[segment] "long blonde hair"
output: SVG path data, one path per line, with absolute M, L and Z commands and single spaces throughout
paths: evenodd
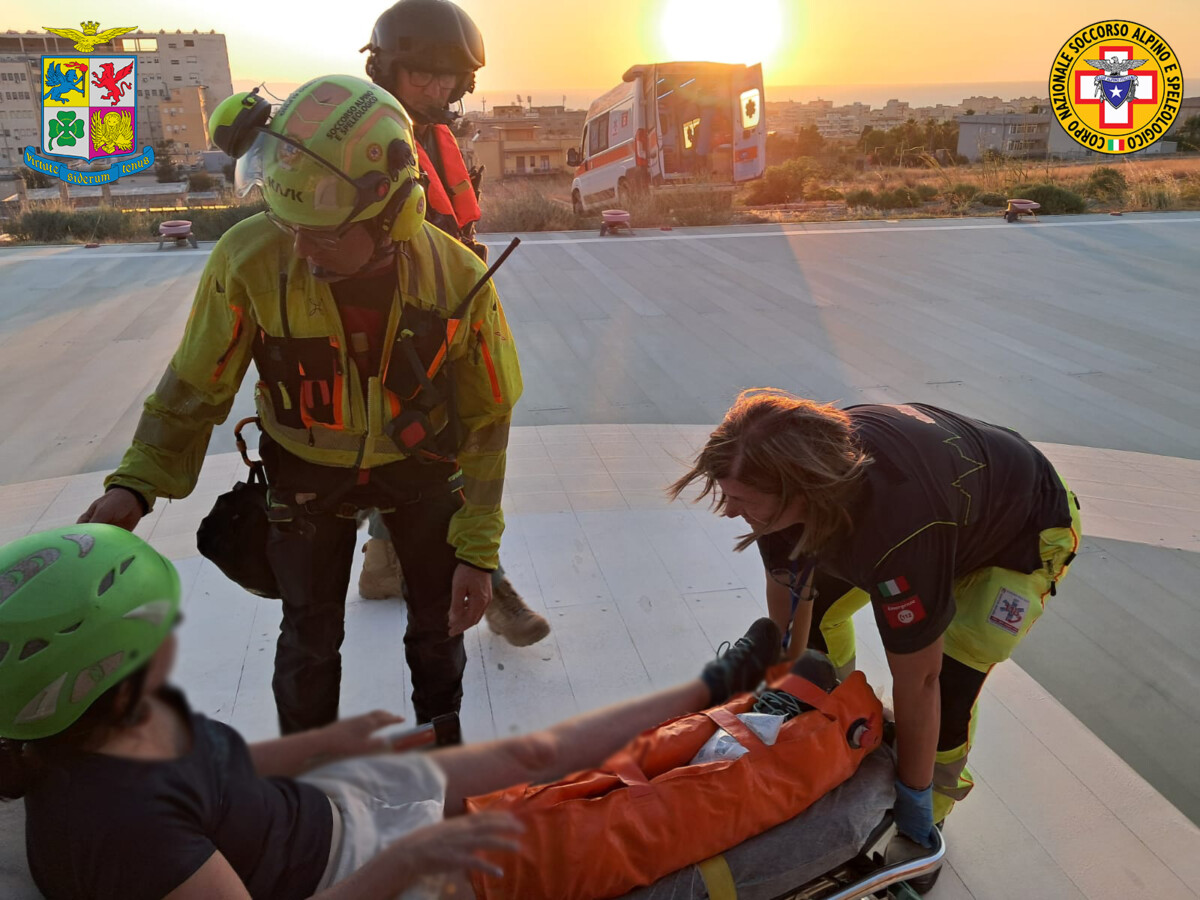
M 704 487 L 696 501 L 711 495 L 714 512 L 723 513 L 727 503 L 716 480 L 731 477 L 756 490 L 780 498 L 780 513 L 799 495 L 806 500 L 805 526 L 795 554 L 816 553 L 853 526 L 848 509 L 864 472 L 872 460 L 853 437 L 849 414 L 830 405 L 817 403 L 770 387 L 743 391 L 695 459 L 693 467 L 667 489 L 674 500 L 695 481 L 703 479 Z M 757 534 L 742 536 L 735 548 L 740 551 L 755 541 Z

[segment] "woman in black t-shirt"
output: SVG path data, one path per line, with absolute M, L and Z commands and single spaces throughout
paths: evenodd
M 597 765 L 643 730 L 756 686 L 778 654 L 780 631 L 763 619 L 721 659 L 707 664 L 699 680 L 581 717 L 534 735 L 426 754 L 387 752 L 397 746 L 374 733 L 400 719 L 378 711 L 284 738 L 248 745 L 232 728 L 190 711 L 183 694 L 169 687 L 180 602 L 179 578 L 171 563 L 134 535 L 112 525 L 82 524 L 34 534 L 0 548 L 0 799 L 26 798 L 26 849 L 33 879 L 46 897 L 197 900 L 251 898 L 410 898 L 427 876 L 464 876 L 468 869 L 503 874 L 476 854 L 516 849 L 521 826 L 509 813 L 464 814 L 464 799 L 519 784 L 545 782 Z
M 743 392 L 701 451 L 693 468 L 671 487 L 675 497 L 698 479 L 721 515 L 743 518 L 752 529 L 736 549 L 757 543 L 767 571 L 767 597 L 770 616 L 789 635 L 790 656 L 808 647 L 827 651 L 843 675 L 854 666 L 853 612 L 870 602 L 893 676 L 898 746 L 897 823 L 903 833 L 928 847 L 932 829 L 973 786 L 966 765 L 976 701 L 990 667 L 1008 657 L 1036 620 L 1078 549 L 1080 530 L 1077 501 L 1043 455 L 1017 432 L 926 405 L 863 405 L 841 410 L 771 389 Z

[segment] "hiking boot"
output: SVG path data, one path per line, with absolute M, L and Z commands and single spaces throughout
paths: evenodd
M 782 645 L 782 633 L 772 620 L 764 617 L 753 623 L 747 633 L 724 652 L 704 667 L 700 676 L 711 691 L 711 705 L 722 704 L 733 694 L 754 690 L 762 681 L 768 668 L 779 659 Z
M 365 599 L 379 600 L 393 598 L 406 598 L 407 591 L 399 561 L 390 540 L 372 538 L 367 541 L 363 548 L 365 557 L 358 587 L 360 596 Z
M 546 619 L 529 608 L 506 576 L 494 585 L 492 599 L 484 612 L 490 631 L 501 636 L 511 645 L 521 647 L 534 644 L 546 637 L 551 629 Z

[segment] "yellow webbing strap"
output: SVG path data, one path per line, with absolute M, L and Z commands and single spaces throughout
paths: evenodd
M 737 900 L 737 891 L 731 871 L 723 855 L 719 855 L 703 861 L 697 865 L 706 887 L 710 900 Z

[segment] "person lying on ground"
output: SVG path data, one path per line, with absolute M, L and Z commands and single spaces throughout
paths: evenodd
M 173 565 L 138 537 L 115 526 L 88 523 L 32 534 L 0 549 L 0 797 L 25 798 L 27 854 L 34 881 L 47 898 L 103 898 L 359 898 L 413 897 L 427 876 L 450 875 L 463 880 L 470 869 L 503 874 L 476 854 L 517 849 L 522 825 L 509 813 L 464 814 L 464 799 L 523 783 L 544 783 L 599 764 L 643 730 L 756 687 L 780 654 L 781 631 L 763 618 L 723 656 L 705 665 L 699 677 L 680 686 L 583 715 L 526 736 L 423 753 L 392 753 L 375 732 L 400 718 L 380 710 L 286 737 L 248 745 L 233 728 L 192 711 L 183 692 L 168 684 L 177 649 L 173 630 L 180 617 L 180 580 Z

